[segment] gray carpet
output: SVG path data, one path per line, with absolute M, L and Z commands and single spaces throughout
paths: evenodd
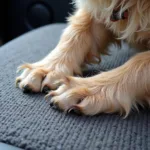
M 142 110 L 138 113 L 136 112 L 132 112 L 129 117 L 125 120 L 117 114 L 109 115 L 103 114 L 93 117 L 77 116 L 72 114 L 66 115 L 50 108 L 48 103 L 43 98 L 44 94 L 23 94 L 20 90 L 15 88 L 14 84 L 16 67 L 22 63 L 23 61 L 32 62 L 36 61 L 44 57 L 56 44 L 65 25 L 52 25 L 34 31 L 21 37 L 20 37 L 0 48 L 0 142 L 6 143 L 28 150 L 146 150 L 150 149 L 150 110 Z M 128 58 L 134 54 L 133 50 L 129 51 L 127 45 L 121 50 L 113 50 L 117 48 L 111 48 L 112 57 L 104 57 L 101 66 L 92 66 L 91 69 L 107 70 L 124 63 Z

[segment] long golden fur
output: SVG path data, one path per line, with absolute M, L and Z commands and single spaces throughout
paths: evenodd
M 132 108 L 138 109 L 137 104 L 143 106 L 146 104 L 150 104 L 149 96 L 150 86 L 150 52 L 148 51 L 150 47 L 150 0 L 75 0 L 76 12 L 68 18 L 68 25 L 61 37 L 60 41 L 54 50 L 46 57 L 42 60 L 33 64 L 25 64 L 18 68 L 20 70 L 24 69 L 24 72 L 16 79 L 16 83 L 20 89 L 26 92 L 30 90 L 33 92 L 38 92 L 47 90 L 48 88 L 54 91 L 48 93 L 46 97 L 53 96 L 51 100 L 51 105 L 57 107 L 62 110 L 70 112 L 71 111 L 80 112 L 86 115 L 94 115 L 101 112 L 110 113 L 116 112 L 125 113 L 125 117 L 129 114 Z M 130 46 L 142 51 L 123 65 L 113 70 L 99 74 L 95 76 L 86 78 L 73 77 L 74 74 L 82 75 L 82 66 L 85 64 L 99 62 L 101 54 L 107 54 L 107 48 L 112 43 L 120 45 L 121 40 L 127 41 Z M 120 15 L 126 10 L 128 10 L 128 18 L 114 22 L 109 19 L 116 8 L 120 8 Z

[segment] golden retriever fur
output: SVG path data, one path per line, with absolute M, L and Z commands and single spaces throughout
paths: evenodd
M 127 116 L 130 112 L 132 108 L 138 109 L 137 104 L 143 106 L 146 104 L 150 104 L 149 96 L 150 86 L 150 82 L 149 78 L 150 74 L 150 51 L 142 52 L 150 49 L 150 0 L 74 0 L 76 10 L 74 14 L 68 18 L 68 26 L 64 31 L 58 44 L 54 50 L 46 57 L 41 61 L 31 64 L 25 64 L 18 68 L 20 70 L 24 69 L 24 72 L 16 79 L 16 83 L 19 88 L 26 92 L 29 91 L 35 92 L 44 91 L 49 88 L 49 89 L 54 90 L 48 93 L 46 97 L 53 96 L 51 100 L 51 106 L 54 106 L 64 111 L 70 112 L 72 111 L 85 114 L 86 115 L 93 115 L 104 112 L 105 113 L 109 113 L 118 112 Z M 86 64 L 97 63 L 101 61 L 100 56 L 107 53 L 108 46 L 113 43 L 119 45 L 121 40 L 127 41 L 130 46 L 141 50 L 141 53 L 135 56 L 123 65 L 113 70 L 99 74 L 95 76 L 86 78 L 78 77 L 73 77 L 73 74 L 82 75 L 82 66 Z M 118 7 L 120 16 L 124 11 L 128 10 L 128 18 L 112 22 L 110 18 L 113 12 Z

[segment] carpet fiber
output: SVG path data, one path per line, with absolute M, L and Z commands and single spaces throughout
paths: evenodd
M 78 116 L 72 114 L 66 115 L 58 111 L 51 109 L 48 102 L 44 100 L 44 94 L 23 94 L 19 89 L 15 88 L 14 82 L 16 74 L 15 74 L 17 66 L 24 62 L 34 62 L 44 57 L 48 52 L 54 48 L 59 39 L 61 33 L 65 25 L 52 25 L 34 31 L 20 37 L 0 48 L 0 142 L 6 143 L 28 150 L 135 150 L 148 150 L 150 147 L 150 110 L 142 110 L 138 113 L 133 111 L 128 118 L 124 119 L 117 114 L 110 115 L 102 114 L 94 117 Z M 134 50 L 130 50 L 125 44 L 122 50 L 111 47 L 112 56 L 104 56 L 101 65 L 93 66 L 89 69 L 96 70 L 107 70 L 123 64 L 130 56 L 134 55 Z

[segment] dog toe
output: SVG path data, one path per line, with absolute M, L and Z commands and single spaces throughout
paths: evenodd
M 75 114 L 80 115 L 82 115 L 81 109 L 80 108 L 76 106 L 72 106 L 72 107 L 68 109 L 67 113 Z
M 32 91 L 32 89 L 29 85 L 25 85 L 25 87 L 24 85 L 22 89 L 23 93 L 31 93 Z
M 50 90 L 51 89 L 47 86 L 44 86 L 42 90 L 42 93 L 46 93 L 47 94 Z

